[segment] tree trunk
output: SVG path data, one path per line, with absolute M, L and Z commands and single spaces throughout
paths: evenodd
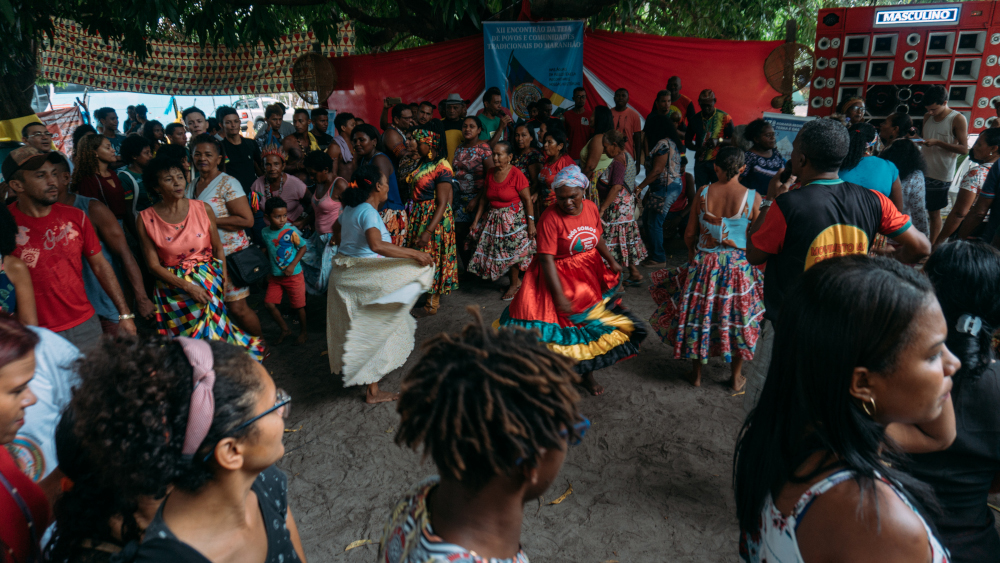
M 0 79 L 0 120 L 8 120 L 29 115 L 34 113 L 31 104 L 37 69 L 37 60 L 33 57 L 25 57 L 20 60 L 28 65 L 14 65 L 16 70 Z

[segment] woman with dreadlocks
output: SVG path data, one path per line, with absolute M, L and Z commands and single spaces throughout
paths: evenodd
M 542 213 L 536 235 L 537 254 L 525 273 L 520 290 L 496 323 L 538 330 L 542 341 L 552 350 L 578 361 L 575 369 L 583 375 L 581 384 L 593 395 L 601 395 L 605 389 L 596 382 L 592 372 L 637 355 L 639 345 L 646 334 L 644 324 L 624 307 L 616 293 L 622 282 L 622 268 L 604 242 L 601 218 L 597 204 L 583 198 L 589 182 L 575 164 L 562 169 L 553 179 L 552 186 L 555 202 Z
M 416 450 L 422 446 L 424 456 L 432 457 L 440 474 L 420 482 L 393 510 L 385 528 L 380 547 L 380 560 L 393 563 L 528 563 L 519 541 L 525 503 L 542 495 L 555 480 L 564 461 L 568 444 L 578 444 L 591 423 L 577 412 L 578 395 L 573 386 L 580 380 L 570 359 L 547 348 L 533 333 L 516 328 L 489 329 L 472 307 L 475 321 L 458 334 L 441 334 L 425 344 L 423 356 L 404 379 L 398 411 L 402 416 L 395 442 Z
M 411 190 L 411 199 L 408 205 L 411 223 L 406 246 L 429 253 L 435 258 L 436 271 L 429 298 L 422 311 L 416 312 L 418 316 L 435 315 L 438 309 L 441 295 L 448 294 L 454 289 L 458 289 L 456 239 L 454 217 L 451 201 L 453 193 L 453 170 L 443 154 L 438 154 L 439 133 L 426 129 L 417 129 L 411 133 L 421 160 L 419 166 L 405 178 Z

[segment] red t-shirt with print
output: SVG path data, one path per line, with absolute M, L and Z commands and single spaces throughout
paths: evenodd
M 536 239 L 537 245 L 537 253 L 553 255 L 557 259 L 563 258 L 588 251 L 596 248 L 601 239 L 603 232 L 599 209 L 593 201 L 584 198 L 582 203 L 583 208 L 580 214 L 575 216 L 565 214 L 556 206 L 549 206 L 541 216 Z
M 19 228 L 16 238 L 17 246 L 12 254 L 24 261 L 30 270 L 34 291 L 39 325 L 56 333 L 78 326 L 94 315 L 95 311 L 87 298 L 82 275 L 82 260 L 101 252 L 101 245 L 96 233 L 85 213 L 79 209 L 58 203 L 52 205 L 49 214 L 43 217 L 31 217 L 22 213 L 15 202 L 7 206 Z

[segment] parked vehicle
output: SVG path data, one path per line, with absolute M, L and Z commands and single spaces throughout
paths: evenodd
M 233 106 L 237 111 L 241 120 L 241 130 L 246 131 L 251 125 L 254 131 L 259 132 L 265 126 L 265 118 L 264 114 L 267 106 L 276 103 L 280 103 L 280 100 L 268 97 L 258 97 L 256 98 L 249 98 L 236 101 Z M 291 123 L 294 113 L 294 108 L 286 104 L 286 111 L 283 120 Z

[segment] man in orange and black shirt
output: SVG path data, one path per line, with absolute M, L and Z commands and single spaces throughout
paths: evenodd
M 744 409 L 747 413 L 755 406 L 769 366 L 775 323 L 780 319 L 780 309 L 785 296 L 804 271 L 820 261 L 838 256 L 867 253 L 876 233 L 891 238 L 900 245 L 891 255 L 903 263 L 918 263 L 931 253 L 930 241 L 917 229 L 913 228 L 909 216 L 900 213 L 892 202 L 882 194 L 842 180 L 837 176 L 840 165 L 847 154 L 850 141 L 846 129 L 836 120 L 818 119 L 805 123 L 795 139 L 788 163 L 792 168 L 792 177 L 782 184 L 778 174 L 772 182 L 760 214 L 751 227 L 747 250 L 748 261 L 755 265 L 766 264 L 764 287 L 765 320 L 754 359 L 745 371 L 747 379 Z

